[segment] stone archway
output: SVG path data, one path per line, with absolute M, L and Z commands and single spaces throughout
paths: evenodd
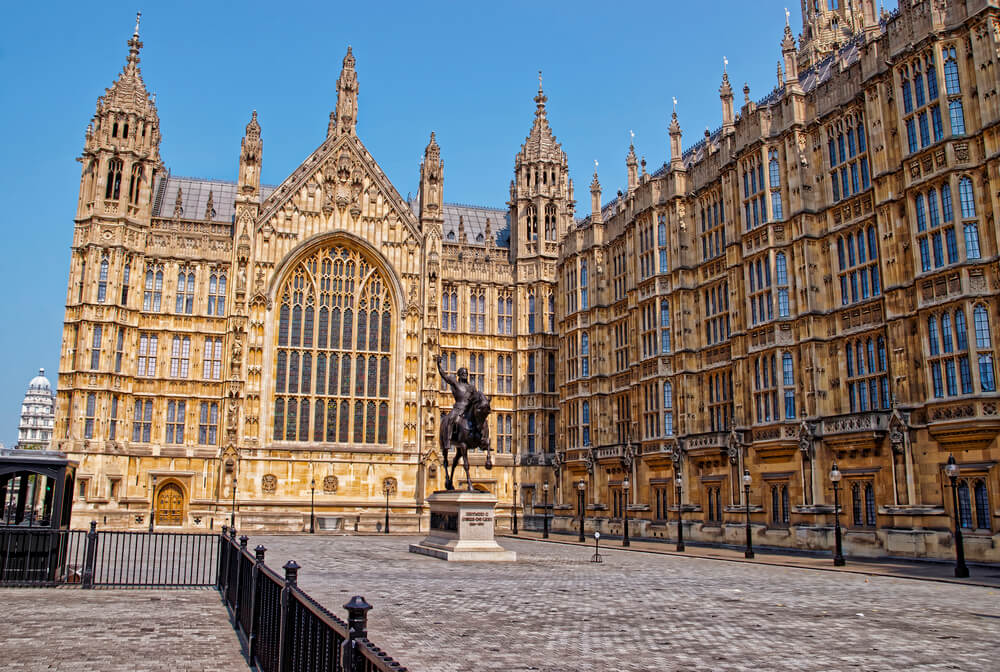
M 162 485 L 158 490 L 156 496 L 156 525 L 181 526 L 184 520 L 184 495 L 183 490 L 177 483 L 172 482 Z

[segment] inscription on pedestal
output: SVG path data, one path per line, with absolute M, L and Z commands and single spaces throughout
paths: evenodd
M 462 519 L 462 523 L 466 524 L 472 527 L 477 527 L 489 525 L 491 528 L 493 525 L 493 511 L 473 511 L 471 512 L 464 512 Z

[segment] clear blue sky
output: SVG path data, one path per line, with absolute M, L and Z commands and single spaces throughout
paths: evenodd
M 156 93 L 162 133 L 161 156 L 173 174 L 235 180 L 240 140 L 252 109 L 258 110 L 263 135 L 263 182 L 277 185 L 323 140 L 346 45 L 353 44 L 360 86 L 358 134 L 402 195 L 416 190 L 420 160 L 430 132 L 436 131 L 445 165 L 444 186 L 446 201 L 504 207 L 514 158 L 532 123 L 538 70 L 542 69 L 551 125 L 568 156 L 580 214 L 589 212 L 588 185 L 596 158 L 606 199 L 624 184 L 629 131 L 634 130 L 637 154 L 646 157 L 651 171 L 668 159 L 667 124 L 675 95 L 686 148 L 722 123 L 718 90 L 725 55 L 738 107 L 745 80 L 757 100 L 775 87 L 786 4 L 797 36 L 802 26 L 797 1 L 713 2 L 498 2 L 490 3 L 346 2 L 284 3 L 242 2 L 23 2 L 6 5 L 0 33 L 0 188 L 7 254 L 0 268 L 0 312 L 7 321 L 0 337 L 0 442 L 15 443 L 20 404 L 28 382 L 41 365 L 56 385 L 69 256 L 80 174 L 79 156 L 96 101 L 124 65 L 136 10 L 143 10 L 141 67 L 148 90 Z

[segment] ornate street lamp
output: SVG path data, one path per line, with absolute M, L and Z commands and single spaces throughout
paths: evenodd
M 745 558 L 749 559 L 754 558 L 754 552 L 752 546 L 750 507 L 749 497 L 750 495 L 750 488 L 752 480 L 749 470 L 745 468 L 743 477 L 743 481 L 745 492 L 746 528 L 746 541 Z
M 584 503 L 584 495 L 586 486 L 585 482 L 582 478 L 577 484 L 578 492 L 578 503 L 580 514 L 579 537 L 580 543 L 585 542 L 584 529 L 585 514 Z
M 950 453 L 947 463 L 945 467 L 945 471 L 950 480 L 953 494 L 953 503 L 955 523 L 956 562 L 954 574 L 957 578 L 965 578 L 969 577 L 969 570 L 966 564 L 964 550 L 964 541 L 961 526 L 961 519 L 959 509 L 959 503 L 957 493 L 957 481 L 960 471 L 959 465 L 956 462 L 954 457 Z
M 841 529 L 839 521 L 839 482 L 841 481 L 842 475 L 835 462 L 830 473 L 830 479 L 833 483 L 834 495 L 835 531 L 835 551 L 833 560 L 835 566 L 845 566 L 845 560 L 842 551 L 842 538 Z
M 152 474 L 151 479 L 151 490 L 150 515 L 149 519 L 148 532 L 150 533 L 154 532 L 155 509 L 156 483 L 157 479 L 157 474 Z
M 310 534 L 315 534 L 315 516 L 314 512 L 315 490 L 315 480 L 314 477 L 311 481 L 311 494 L 310 517 Z
M 629 477 L 625 477 L 622 484 L 623 492 L 623 524 L 624 528 L 622 546 L 626 547 L 630 546 L 629 530 L 628 523 L 628 508 L 630 485 Z
M 547 481 L 542 484 L 543 494 L 543 538 L 549 538 L 548 513 L 548 495 L 549 485 Z
M 512 469 L 513 481 L 512 506 L 512 535 L 518 535 L 517 507 L 518 491 L 518 484 L 516 478 L 516 454 L 514 457 L 514 462 L 515 468 Z
M 676 495 L 678 510 L 678 536 L 676 546 L 676 551 L 683 552 L 685 549 L 683 538 L 682 496 L 682 477 L 678 467 L 675 475 L 676 491 Z
M 389 499 L 394 490 L 394 481 L 390 478 L 385 478 L 383 482 L 383 490 L 386 497 L 385 518 L 384 533 L 388 535 L 390 531 L 389 518 Z

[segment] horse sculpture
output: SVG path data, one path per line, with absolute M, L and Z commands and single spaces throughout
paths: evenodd
M 450 375 L 442 368 L 440 355 L 436 359 L 440 375 L 450 386 L 456 402 L 451 412 L 442 420 L 440 430 L 440 442 L 446 479 L 445 484 L 446 490 L 454 490 L 454 472 L 461 458 L 466 474 L 467 489 L 473 491 L 468 454 L 469 449 L 483 449 L 487 451 L 485 468 L 492 468 L 489 431 L 487 418 L 491 410 L 490 399 L 471 384 L 468 379 L 468 372 L 464 367 L 459 369 L 456 376 Z M 455 455 L 449 468 L 449 449 L 455 447 Z

